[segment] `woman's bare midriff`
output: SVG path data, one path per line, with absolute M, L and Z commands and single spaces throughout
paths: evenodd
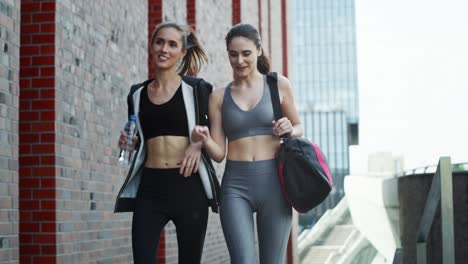
M 279 147 L 279 140 L 277 137 L 265 135 L 261 135 L 259 136 L 255 136 L 242 138 L 228 143 L 228 148 L 227 160 L 248 161 L 269 160 L 274 158 L 274 156 Z
M 147 158 L 145 163 L 145 167 L 152 168 L 178 168 L 181 166 L 177 164 L 184 159 L 185 152 L 190 143 L 188 137 L 178 136 L 157 136 L 159 137 L 152 138 L 146 141 L 147 149 Z

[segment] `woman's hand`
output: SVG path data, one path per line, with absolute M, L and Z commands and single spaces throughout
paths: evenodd
M 121 133 L 118 142 L 118 146 L 121 150 L 125 145 L 126 147 L 127 142 L 127 138 L 125 132 L 126 131 L 121 130 Z M 135 133 L 133 140 L 132 149 L 137 145 L 139 138 Z
M 272 121 L 273 127 L 273 131 L 276 136 L 280 136 L 288 133 L 291 135 L 293 134 L 294 128 L 291 122 L 287 117 L 283 117 L 277 121 Z
M 185 177 L 191 176 L 194 173 L 198 171 L 200 157 L 201 153 L 202 143 L 200 142 L 194 142 L 189 145 L 185 152 L 185 156 L 183 160 L 177 163 L 177 165 L 180 165 L 179 173 Z
M 210 136 L 209 128 L 206 126 L 197 126 L 193 129 L 191 137 L 192 141 L 193 142 L 197 142 L 206 143 L 206 142 Z

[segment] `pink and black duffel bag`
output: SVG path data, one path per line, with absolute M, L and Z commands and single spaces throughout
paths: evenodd
M 333 183 L 331 173 L 325 157 L 319 147 L 315 144 L 310 142 L 306 139 L 298 137 L 288 137 L 288 135 L 283 135 L 281 145 L 279 150 L 276 154 L 276 158 L 280 180 L 285 198 L 297 212 L 304 213 L 314 208 L 324 200 L 332 190 Z M 275 118 L 276 121 L 282 117 L 279 95 L 277 84 L 277 77 L 276 73 L 269 73 L 267 76 L 268 83 L 270 88 Z

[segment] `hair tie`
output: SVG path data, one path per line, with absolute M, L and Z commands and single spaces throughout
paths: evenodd
M 186 50 L 187 50 L 195 46 L 194 44 L 190 44 L 189 41 L 189 36 L 193 34 L 193 32 L 188 32 L 184 34 L 184 46 Z

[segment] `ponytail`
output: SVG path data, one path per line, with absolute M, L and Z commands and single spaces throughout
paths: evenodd
M 269 73 L 271 69 L 270 66 L 270 62 L 267 56 L 264 55 L 264 51 L 262 47 L 262 53 L 257 59 L 257 68 L 260 73 L 265 74 Z
M 205 52 L 200 43 L 198 38 L 192 28 L 188 26 L 182 26 L 175 23 L 170 22 L 166 22 L 158 25 L 154 30 L 152 34 L 150 45 L 152 46 L 155 38 L 160 29 L 167 28 L 173 28 L 177 30 L 181 33 L 182 37 L 183 48 L 186 52 L 186 55 L 184 56 L 177 69 L 177 72 L 182 75 L 188 74 L 191 75 L 196 75 L 200 70 L 202 65 L 208 61 L 208 58 Z
M 198 38 L 195 34 L 191 28 L 188 33 L 184 33 L 184 49 L 186 50 L 186 54 L 182 60 L 182 61 L 178 68 L 178 72 L 183 75 L 187 74 L 192 75 L 196 75 L 200 70 L 202 65 L 208 61 L 207 55 L 204 50 L 201 46 Z

